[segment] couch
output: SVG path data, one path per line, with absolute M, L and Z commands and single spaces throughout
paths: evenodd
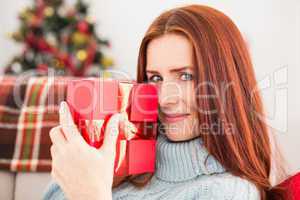
M 50 173 L 44 172 L 15 172 L 3 171 L 4 170 L 0 171 L 0 199 L 3 200 L 41 200 L 42 196 L 46 189 L 48 184 L 51 179 Z
M 65 96 L 65 81 L 69 78 L 63 77 L 56 77 L 53 79 L 46 77 L 17 77 L 4 75 L 0 79 L 0 200 L 34 200 L 41 199 L 47 185 L 51 179 L 50 173 L 51 167 L 51 158 L 50 151 L 51 141 L 49 135 L 49 130 L 58 124 L 58 106 L 60 101 L 64 100 Z

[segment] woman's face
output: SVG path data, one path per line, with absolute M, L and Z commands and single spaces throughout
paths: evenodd
M 193 64 L 193 50 L 192 45 L 186 37 L 178 34 L 166 34 L 162 36 L 154 39 L 149 44 L 147 50 L 147 64 L 146 69 L 147 77 L 149 82 L 157 85 L 159 90 L 159 118 L 164 128 L 166 136 L 173 141 L 182 141 L 191 139 L 196 137 L 200 134 L 197 129 L 198 125 L 197 111 L 195 99 L 195 67 Z

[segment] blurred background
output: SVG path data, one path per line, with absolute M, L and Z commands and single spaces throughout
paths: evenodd
M 288 166 L 289 173 L 293 174 L 300 170 L 300 158 L 299 154 L 300 146 L 300 60 L 300 1 L 296 0 L 285 1 L 281 0 L 257 0 L 247 1 L 229 0 L 225 1 L 209 0 L 197 0 L 189 1 L 169 0 L 161 1 L 157 0 L 147 1 L 87 0 L 83 1 L 88 8 L 89 23 L 93 23 L 93 30 L 99 39 L 103 39 L 102 43 L 96 43 L 107 47 L 101 49 L 100 56 L 94 66 L 103 65 L 102 69 L 116 69 L 125 72 L 130 78 L 135 79 L 136 75 L 136 64 L 139 46 L 145 32 L 152 21 L 162 12 L 173 7 L 190 4 L 201 4 L 211 6 L 222 11 L 234 21 L 246 39 L 253 60 L 255 72 L 268 114 L 267 121 L 269 127 L 275 131 L 278 142 Z M 1 2 L 0 13 L 0 66 L 0 73 L 4 73 L 8 65 L 14 57 L 24 51 L 24 43 L 17 43 L 12 39 L 13 35 L 20 27 L 22 23 L 18 17 L 22 11 L 26 13 L 26 7 L 33 5 L 34 0 L 12 0 Z M 85 54 L 89 55 L 89 49 L 80 53 L 75 49 L 75 58 L 83 61 Z M 77 0 L 65 0 L 68 9 L 76 4 Z M 84 32 L 84 23 L 79 30 Z M 14 70 L 20 70 L 16 65 Z

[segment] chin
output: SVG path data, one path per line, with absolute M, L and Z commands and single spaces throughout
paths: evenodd
M 180 142 L 189 140 L 195 138 L 195 136 L 190 136 L 186 135 L 186 136 L 179 133 L 165 133 L 165 134 L 170 141 L 176 142 Z

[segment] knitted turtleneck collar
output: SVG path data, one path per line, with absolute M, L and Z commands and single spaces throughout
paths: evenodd
M 213 156 L 209 155 L 207 151 L 203 145 L 201 138 L 196 138 L 188 141 L 180 142 L 173 142 L 168 139 L 165 135 L 160 134 L 157 139 L 156 156 L 156 169 L 155 176 L 159 179 L 170 182 L 177 182 L 189 180 L 201 175 L 206 175 L 225 172 L 224 168 L 221 165 Z

